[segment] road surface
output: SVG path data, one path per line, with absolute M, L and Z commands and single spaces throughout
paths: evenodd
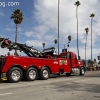
M 0 83 L 0 100 L 100 100 L 100 71 L 87 71 L 85 75 L 86 76 L 81 76 L 75 75 L 69 76 L 69 77 L 64 75 L 59 77 L 57 76 L 52 76 L 47 80 L 38 80 L 30 82 L 26 81 L 22 81 L 18 83 L 10 83 L 4 82 Z

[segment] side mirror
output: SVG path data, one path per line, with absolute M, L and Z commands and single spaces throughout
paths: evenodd
M 75 54 L 74 58 L 77 60 L 77 56 Z
M 79 55 L 78 60 L 81 60 L 80 56 Z

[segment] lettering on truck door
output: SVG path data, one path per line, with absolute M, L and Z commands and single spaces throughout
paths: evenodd
M 60 69 L 63 69 L 64 72 L 70 72 L 70 60 L 68 59 L 61 59 L 60 61 L 59 59 Z

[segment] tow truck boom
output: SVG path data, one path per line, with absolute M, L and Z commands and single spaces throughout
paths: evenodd
M 34 46 L 27 46 L 26 44 L 16 43 L 9 40 L 9 38 L 4 38 L 0 37 L 0 44 L 1 48 L 6 48 L 10 50 L 13 50 L 14 49 L 22 51 L 30 57 L 45 57 L 47 53 L 48 54 L 53 55 L 53 53 L 55 50 L 55 48 L 54 47 L 48 48 L 43 49 L 43 51 L 38 50 L 34 48 L 32 47 Z M 50 50 L 49 51 L 49 52 L 46 51 Z

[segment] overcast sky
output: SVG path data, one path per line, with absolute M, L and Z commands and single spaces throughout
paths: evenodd
M 0 0 L 0 36 L 8 38 L 13 41 L 15 40 L 15 25 L 12 18 L 11 20 L 10 17 L 11 15 L 15 9 L 19 9 L 23 12 L 24 18 L 23 22 L 17 27 L 19 27 L 18 34 L 18 42 L 22 43 L 26 43 L 28 45 L 32 46 L 37 49 L 42 50 L 42 43 L 45 43 L 47 48 L 48 47 L 54 46 L 54 40 L 57 39 L 58 31 L 58 0 L 12 0 L 13 2 L 17 2 L 20 4 L 16 6 L 7 6 L 7 2 L 12 2 L 8 0 Z M 91 59 L 91 19 L 90 14 L 94 13 L 95 15 L 95 17 L 93 19 L 93 27 L 92 31 L 93 39 L 93 59 L 96 58 L 96 60 L 100 52 L 100 14 L 99 10 L 100 4 L 100 0 L 79 0 L 81 4 L 78 8 L 79 31 L 79 52 L 82 59 L 86 58 L 85 57 L 85 47 L 86 35 L 85 28 L 89 27 L 89 32 L 87 38 L 88 39 L 87 44 L 87 59 Z M 77 30 L 76 11 L 76 6 L 73 4 L 78 0 L 60 0 L 59 9 L 59 23 L 60 43 L 60 53 L 63 47 L 64 49 L 64 44 L 68 43 L 67 42 L 67 38 L 70 34 L 72 38 L 70 45 L 69 50 L 75 52 L 77 55 L 77 40 L 76 42 L 77 36 Z M 2 54 L 6 54 L 8 50 L 4 49 L 0 49 L 0 55 Z M 6 6 L 2 5 L 4 1 L 6 4 Z

